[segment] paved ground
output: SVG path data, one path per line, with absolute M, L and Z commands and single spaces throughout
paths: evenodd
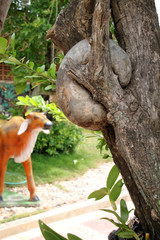
M 86 214 L 83 214 L 79 216 L 60 221 L 54 223 L 48 224 L 52 229 L 65 237 L 67 236 L 67 233 L 71 233 L 76 235 L 84 240 L 107 240 L 107 237 L 111 230 L 116 228 L 114 226 L 105 220 L 100 220 L 100 218 L 105 216 L 107 215 L 102 212 L 98 211 L 94 211 L 94 212 Z M 21 233 L 18 234 L 7 238 L 4 238 L 4 240 L 44 240 L 39 228 L 36 228 L 29 231 Z
M 70 206 L 68 210 L 63 207 L 57 211 L 57 210 L 50 211 L 44 214 L 39 214 L 39 216 L 36 216 L 33 222 L 33 217 L 29 219 L 24 220 L 25 231 L 15 234 L 14 233 L 22 230 L 23 228 L 22 220 L 15 221 L 15 223 L 17 230 L 12 229 L 11 231 L 11 226 L 6 225 L 6 229 L 3 229 L 2 233 L 0 228 L 0 239 L 7 240 L 44 240 L 44 239 L 40 231 L 39 227 L 34 227 L 35 220 L 37 225 L 38 219 L 42 219 L 45 223 L 57 232 L 67 238 L 67 233 L 71 233 L 76 235 L 84 240 L 108 240 L 108 234 L 113 230 L 117 228 L 112 224 L 106 220 L 101 219 L 99 218 L 110 217 L 115 219 L 112 215 L 100 210 L 94 210 L 100 205 L 94 205 L 91 203 L 84 203 L 79 206 L 79 204 L 75 204 L 75 206 Z M 133 205 L 131 201 L 127 201 L 127 205 L 129 209 L 133 208 Z M 12 235 L 8 237 L 4 237 L 6 232 L 6 236 L 10 232 Z M 101 201 L 102 208 L 104 208 L 104 201 Z M 86 212 L 88 208 L 89 213 L 83 213 L 83 211 Z M 32 229 L 27 231 L 27 226 Z M 79 215 L 73 217 L 71 215 Z M 90 207 L 94 209 L 91 211 Z M 64 220 L 58 220 L 62 218 Z M 64 215 L 65 216 L 61 216 L 61 214 Z M 17 229 L 19 225 L 19 230 Z M 13 230 L 13 235 L 11 232 Z M 33 228 L 31 228 L 32 226 L 33 224 Z
M 40 231 L 38 224 L 38 220 L 40 219 L 54 230 L 65 237 L 66 237 L 68 232 L 76 235 L 85 240 L 108 240 L 108 234 L 113 230 L 117 228 L 106 220 L 99 219 L 105 217 L 114 217 L 105 212 L 98 210 L 104 208 L 110 208 L 110 202 L 105 198 L 99 201 L 95 201 L 92 199 L 83 201 L 79 201 L 75 203 L 71 202 L 67 202 L 68 196 L 68 192 L 65 191 L 63 194 L 58 192 L 58 197 L 60 194 L 60 201 L 64 200 L 67 204 L 57 208 L 53 206 L 52 208 L 44 213 L 21 219 L 11 222 L 0 225 L 0 240 L 44 240 Z M 108 163 L 104 165 L 97 169 L 88 171 L 84 176 L 75 180 L 75 179 L 66 183 L 65 187 L 69 187 L 72 189 L 71 193 L 71 199 L 74 199 L 76 202 L 77 195 L 79 200 L 87 199 L 88 189 L 93 188 L 91 192 L 100 188 L 103 187 L 106 181 L 106 174 L 112 166 L 112 163 Z M 130 201 L 129 194 L 124 186 L 120 197 L 125 199 L 129 204 L 129 209 L 133 208 L 133 205 Z M 4 216 L 4 212 L 6 215 L 6 208 L 1 208 L 2 214 L 0 215 Z M 22 210 L 26 212 L 26 208 L 20 208 L 22 212 Z M 51 193 L 53 189 L 48 191 L 47 188 L 47 192 Z M 79 193 L 82 189 L 84 192 Z M 53 192 L 54 198 L 55 196 L 55 192 Z M 19 208 L 16 208 L 17 212 Z M 50 203 L 46 201 L 46 203 Z M 103 170 L 105 173 L 104 175 Z
M 27 188 L 27 184 L 23 186 L 16 187 L 9 189 L 16 194 L 18 193 L 17 197 L 12 195 L 12 199 L 5 200 L 2 204 L 4 204 L 4 207 L 0 208 L 0 220 L 6 219 L 12 217 L 16 215 L 27 213 L 31 214 L 32 213 L 39 210 L 46 211 L 50 209 L 53 209 L 72 204 L 79 202 L 85 201 L 88 199 L 88 195 L 92 192 L 106 186 L 106 182 L 107 176 L 110 170 L 114 164 L 111 162 L 107 162 L 97 166 L 96 168 L 90 169 L 84 174 L 78 177 L 71 179 L 67 181 L 56 181 L 55 184 L 50 184 L 40 185 L 36 186 L 36 193 L 41 201 L 37 206 L 31 207 L 27 207 L 27 204 L 31 205 L 31 201 L 27 201 L 23 204 L 22 198 L 29 199 L 29 193 Z M 9 207 L 12 203 L 14 207 Z M 5 199 L 5 194 L 3 195 L 4 199 Z M 5 205 L 6 200 L 8 203 Z

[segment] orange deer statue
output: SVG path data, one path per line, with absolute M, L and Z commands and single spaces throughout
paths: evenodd
M 1 120 L 0 123 L 0 201 L 3 201 L 2 195 L 4 187 L 4 181 L 5 173 L 7 169 L 7 165 L 9 158 L 14 158 L 16 163 L 23 163 L 24 168 L 26 173 L 28 189 L 30 193 L 30 201 L 39 201 L 37 194 L 36 196 L 35 186 L 32 169 L 31 154 L 35 145 L 37 137 L 40 131 L 47 133 L 49 133 L 49 131 L 52 126 L 52 122 L 48 120 L 44 113 L 32 112 L 28 114 L 26 119 L 19 116 L 15 116 L 8 121 Z

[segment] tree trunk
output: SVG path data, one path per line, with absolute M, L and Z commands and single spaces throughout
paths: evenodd
M 107 118 L 105 126 L 102 130 L 105 139 L 112 153 L 114 161 L 120 170 L 125 183 L 136 208 L 136 214 L 143 226 L 144 231 L 150 234 L 150 240 L 160 240 L 160 135 L 160 33 L 154 0 L 98 0 L 94 1 L 88 0 L 73 0 L 67 10 L 61 13 L 54 27 L 48 34 L 57 45 L 66 52 L 76 43 L 80 40 L 86 38 L 91 43 L 91 51 L 89 61 L 85 66 L 77 65 L 72 61 L 67 65 L 68 71 L 73 73 L 70 75 L 74 80 L 85 87 L 92 96 L 94 100 L 103 105 L 107 114 Z M 130 83 L 124 87 L 118 81 L 118 76 L 113 72 L 109 48 L 109 22 L 112 15 L 115 26 L 117 39 L 119 44 L 126 52 L 130 58 L 132 66 L 132 75 Z M 63 24 L 66 20 L 67 24 Z
M 7 15 L 10 5 L 12 1 L 13 0 L 0 0 L 0 31 L 1 33 L 5 20 L 5 19 Z

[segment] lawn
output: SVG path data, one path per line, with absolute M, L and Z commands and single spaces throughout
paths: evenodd
M 79 176 L 84 173 L 87 169 L 91 168 L 95 168 L 98 164 L 106 161 L 100 153 L 100 151 L 96 148 L 97 142 L 97 137 L 87 137 L 93 135 L 91 131 L 83 130 L 84 137 L 81 143 L 77 147 L 74 152 L 66 155 L 62 154 L 55 157 L 53 156 L 46 155 L 34 153 L 32 155 L 32 161 L 34 177 L 36 184 L 53 183 L 58 180 L 65 180 L 70 179 L 76 176 Z M 25 176 L 24 170 L 22 164 L 16 164 L 13 159 L 10 159 L 8 163 L 7 172 L 13 173 L 13 175 L 6 174 L 5 181 L 10 182 L 19 182 L 24 179 L 19 176 L 19 180 L 17 180 L 18 175 L 22 175 Z

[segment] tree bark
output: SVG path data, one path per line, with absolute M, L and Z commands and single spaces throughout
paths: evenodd
M 12 1 L 13 0 L 0 0 L 0 31 L 1 33 L 5 20 L 5 19 L 7 15 L 10 5 Z
M 54 42 L 66 52 L 76 43 L 80 40 L 86 38 L 91 43 L 91 51 L 89 61 L 85 66 L 77 65 L 72 62 L 66 67 L 71 69 L 72 75 L 75 81 L 84 86 L 92 96 L 94 100 L 101 104 L 106 109 L 107 117 L 106 124 L 102 131 L 105 139 L 112 153 L 114 161 L 120 170 L 131 197 L 135 205 L 136 213 L 142 224 L 145 232 L 150 234 L 150 240 L 160 240 L 160 155 L 160 54 L 160 32 L 154 0 L 143 0 L 139 1 L 133 0 L 98 0 L 94 1 L 84 0 L 73 0 L 67 10 L 57 20 L 55 25 L 48 35 Z M 126 51 L 130 58 L 132 66 L 132 77 L 130 82 L 127 87 L 122 87 L 118 80 L 118 76 L 112 71 L 109 47 L 109 22 L 112 15 L 115 26 L 117 39 L 120 46 Z M 67 24 L 62 25 L 67 18 Z M 85 17 L 85 24 L 82 24 Z

